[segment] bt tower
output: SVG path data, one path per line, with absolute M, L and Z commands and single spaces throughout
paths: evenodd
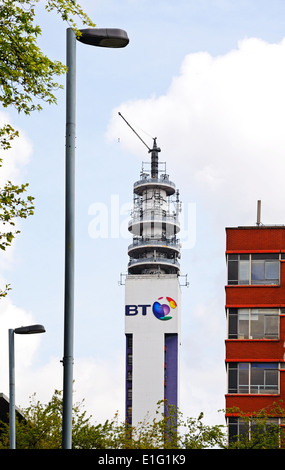
M 179 361 L 181 296 L 179 279 L 180 271 L 180 245 L 177 235 L 180 229 L 178 217 L 181 207 L 178 191 L 166 173 L 165 163 L 160 163 L 158 156 L 160 151 L 154 138 L 153 148 L 149 150 L 151 159 L 149 171 L 142 169 L 140 180 L 133 184 L 133 208 L 128 228 L 134 238 L 128 248 L 129 263 L 125 284 L 125 324 L 126 346 L 126 421 L 134 425 L 145 420 L 152 420 L 156 417 L 157 403 L 165 399 L 169 405 L 179 406 Z

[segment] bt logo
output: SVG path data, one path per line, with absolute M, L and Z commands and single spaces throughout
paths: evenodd
M 167 301 L 168 301 L 169 305 L 165 304 L 161 304 L 160 302 L 154 302 L 152 309 L 154 314 L 158 319 L 163 320 L 168 320 L 172 318 L 173 317 L 168 315 L 171 309 L 175 309 L 177 307 L 177 303 L 171 298 L 170 297 L 166 297 Z M 159 297 L 158 300 L 164 299 L 163 298 L 163 297 Z
M 166 297 L 168 304 L 164 303 L 163 304 L 157 301 L 154 302 L 152 306 L 152 312 L 157 319 L 165 321 L 170 319 L 173 317 L 169 314 L 171 310 L 177 308 L 177 304 L 171 297 Z M 138 314 L 140 309 L 143 316 L 147 315 L 147 310 L 151 305 L 144 304 L 140 305 L 125 305 L 125 316 L 133 316 Z M 162 300 L 164 298 L 159 296 L 158 300 Z

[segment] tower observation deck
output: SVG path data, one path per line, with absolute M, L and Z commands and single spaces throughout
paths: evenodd
M 154 138 L 153 147 L 150 151 L 151 155 L 150 170 L 146 171 L 144 166 L 149 165 L 144 162 L 140 177 L 140 180 L 135 182 L 133 188 L 133 209 L 129 223 L 128 230 L 133 234 L 133 242 L 128 248 L 129 261 L 128 266 L 128 274 L 180 274 L 180 266 L 179 262 L 180 254 L 180 245 L 177 235 L 180 231 L 179 218 L 179 213 L 181 210 L 181 204 L 179 200 L 179 191 L 175 189 L 175 184 L 169 180 L 169 176 L 166 173 L 166 167 L 165 162 L 159 163 L 158 156 L 160 151 Z

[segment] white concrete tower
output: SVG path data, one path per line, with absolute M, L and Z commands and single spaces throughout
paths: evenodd
M 165 163 L 159 163 L 158 156 L 160 151 L 154 138 L 153 148 L 148 150 L 151 154 L 150 172 L 145 171 L 145 163 L 139 181 L 135 182 L 133 189 L 134 197 L 132 217 L 129 223 L 129 230 L 133 236 L 133 242 L 128 248 L 129 261 L 125 287 L 125 323 L 126 345 L 126 420 L 134 425 L 146 419 L 154 419 L 157 408 L 157 402 L 166 398 L 168 404 L 178 406 L 179 390 L 180 311 L 181 307 L 179 278 L 180 268 L 178 260 L 180 256 L 180 246 L 177 236 L 179 229 L 178 214 L 180 210 L 179 192 L 175 188 L 175 184 L 170 181 L 165 169 Z

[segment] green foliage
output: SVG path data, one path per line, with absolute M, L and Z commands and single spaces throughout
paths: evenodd
M 80 19 L 83 24 L 91 27 L 95 27 L 95 24 L 83 10 L 79 4 L 77 4 L 75 0 L 46 0 L 46 10 L 49 11 L 55 10 L 58 14 L 59 13 L 63 21 L 66 21 L 78 34 L 77 22 L 73 20 L 73 16 L 74 16 Z
M 237 408 L 227 410 L 228 413 L 238 417 L 242 422 L 244 431 L 237 436 L 233 436 L 230 443 L 228 444 L 227 448 L 232 449 L 280 449 L 284 448 L 285 440 L 285 430 L 283 422 L 285 415 L 285 410 L 278 404 L 274 403 L 271 407 L 250 413 L 246 413 Z M 282 421 L 282 425 L 271 419 L 277 417 L 279 417 Z
M 3 187 L 5 188 L 0 189 L 0 220 L 5 228 L 7 226 L 9 227 L 8 231 L 2 231 L 0 234 L 0 249 L 5 250 L 7 246 L 10 246 L 12 241 L 19 230 L 13 231 L 10 229 L 15 226 L 15 218 L 26 218 L 34 213 L 33 197 L 27 195 L 27 199 L 23 199 L 21 196 L 26 190 L 28 184 L 23 184 L 20 186 L 13 185 L 10 181 Z
M 198 419 L 191 418 L 184 422 L 181 414 L 173 407 L 164 408 L 164 402 L 158 403 L 157 418 L 150 422 L 146 420 L 136 426 L 131 426 L 124 422 L 120 422 L 117 413 L 111 421 L 107 420 L 104 424 L 92 424 L 91 417 L 86 417 L 86 411 L 81 410 L 84 401 L 73 405 L 73 420 L 72 443 L 74 449 L 200 449 L 221 446 L 225 439 L 221 426 L 207 426 L 202 423 L 203 414 L 201 413 Z M 21 449 L 57 449 L 61 447 L 62 415 L 62 392 L 56 391 L 48 405 L 43 405 L 33 397 L 28 408 L 23 411 L 24 419 L 17 419 L 16 426 L 16 448 Z M 9 425 L 0 422 L 1 431 L 0 438 L 0 449 L 9 448 Z
M 0 128 L 0 148 L 3 150 L 7 150 L 11 148 L 11 142 L 14 138 L 19 136 L 19 132 L 16 130 L 14 130 L 10 124 L 7 124 Z M 2 161 L 1 158 L 0 161 Z
M 222 425 L 205 425 L 202 420 L 203 420 L 204 414 L 201 412 L 197 419 L 191 418 L 188 417 L 185 424 L 185 427 L 187 431 L 182 438 L 182 448 L 189 449 L 196 449 L 213 448 L 224 447 L 226 444 L 226 440 Z
M 182 414 L 175 406 L 170 405 L 166 405 L 164 401 L 160 401 L 156 413 L 157 417 L 150 423 L 147 419 L 135 426 L 129 426 L 128 424 L 115 422 L 113 424 L 113 433 L 107 448 L 130 449 L 203 449 L 207 448 L 218 447 L 225 444 L 225 437 L 223 431 L 223 426 L 218 425 L 214 426 L 208 426 L 203 423 L 203 412 L 196 418 L 187 418 L 185 421 Z
M 62 392 L 56 390 L 49 403 L 44 405 L 37 401 L 35 395 L 31 398 L 29 407 L 22 412 L 25 419 L 20 419 L 16 416 L 16 445 L 17 449 L 57 449 L 61 448 L 62 410 Z M 73 447 L 78 449 L 103 448 L 102 443 L 105 438 L 105 433 L 108 432 L 108 422 L 103 425 L 93 426 L 90 422 L 90 418 L 86 418 L 86 412 L 81 410 L 82 402 L 74 405 L 73 410 Z M 0 445 L 0 449 L 9 448 L 9 425 L 1 422 Z
M 13 107 L 20 113 L 28 115 L 33 111 L 41 111 L 43 102 L 53 105 L 56 101 L 55 91 L 63 87 L 57 83 L 57 78 L 66 72 L 66 66 L 56 60 L 52 60 L 43 53 L 39 47 L 37 41 L 42 32 L 40 26 L 35 23 L 35 8 L 39 0 L 2 0 L 0 6 L 0 103 L 3 108 Z M 17 186 L 8 181 L 6 185 L 0 190 L 0 221 L 5 225 L 4 229 L 0 234 L 0 249 L 5 250 L 11 243 L 18 231 L 12 231 L 16 218 L 25 218 L 33 214 L 34 209 L 32 196 L 22 197 L 27 188 L 28 184 Z M 76 34 L 80 34 L 74 17 L 79 20 L 85 25 L 91 26 L 95 25 L 75 0 L 45 0 L 45 7 L 48 12 L 54 11 L 75 30 Z M 7 150 L 11 148 L 13 139 L 19 136 L 19 132 L 9 124 L 4 124 L 0 129 L 0 150 Z M 9 289 L 8 284 L 4 291 L 0 290 L 0 298 L 6 296 Z M 0 154 L 0 167 L 3 159 Z
M 249 415 L 238 409 L 227 410 L 227 412 L 242 419 L 245 432 L 228 443 L 226 426 L 218 425 L 209 426 L 203 423 L 203 413 L 199 414 L 198 418 L 183 418 L 182 413 L 173 406 L 166 406 L 164 401 L 159 402 L 155 419 L 150 422 L 147 418 L 136 426 L 132 426 L 125 422 L 120 421 L 118 415 L 102 424 L 92 424 L 92 416 L 86 416 L 86 411 L 82 409 L 85 401 L 82 401 L 73 405 L 72 428 L 72 445 L 74 449 L 208 449 L 212 448 L 227 449 L 283 449 L 285 444 L 285 431 L 283 427 L 270 421 L 271 417 L 279 417 L 283 419 L 285 415 L 285 410 L 279 405 L 274 404 L 270 409 L 261 410 Z M 62 392 L 56 390 L 48 404 L 44 405 L 37 401 L 35 395 L 31 398 L 29 406 L 22 411 L 24 419 L 16 419 L 16 448 L 21 449 L 60 449 L 62 444 Z M 0 422 L 0 449 L 9 448 L 9 425 Z
M 37 43 L 37 39 L 41 32 L 39 25 L 34 24 L 35 14 L 35 6 L 39 0 L 2 0 L 0 8 L 0 15 L 1 19 L 0 28 L 0 101 L 3 107 L 14 106 L 18 111 L 29 115 L 31 111 L 42 109 L 41 102 L 56 103 L 54 92 L 60 87 L 54 77 L 64 74 L 66 70 L 65 66 L 59 61 L 53 61 L 42 52 Z M 74 15 L 78 16 L 85 24 L 94 25 L 81 8 L 72 0 L 45 0 L 47 11 L 55 10 L 63 19 L 76 28 L 76 22 L 72 19 Z

